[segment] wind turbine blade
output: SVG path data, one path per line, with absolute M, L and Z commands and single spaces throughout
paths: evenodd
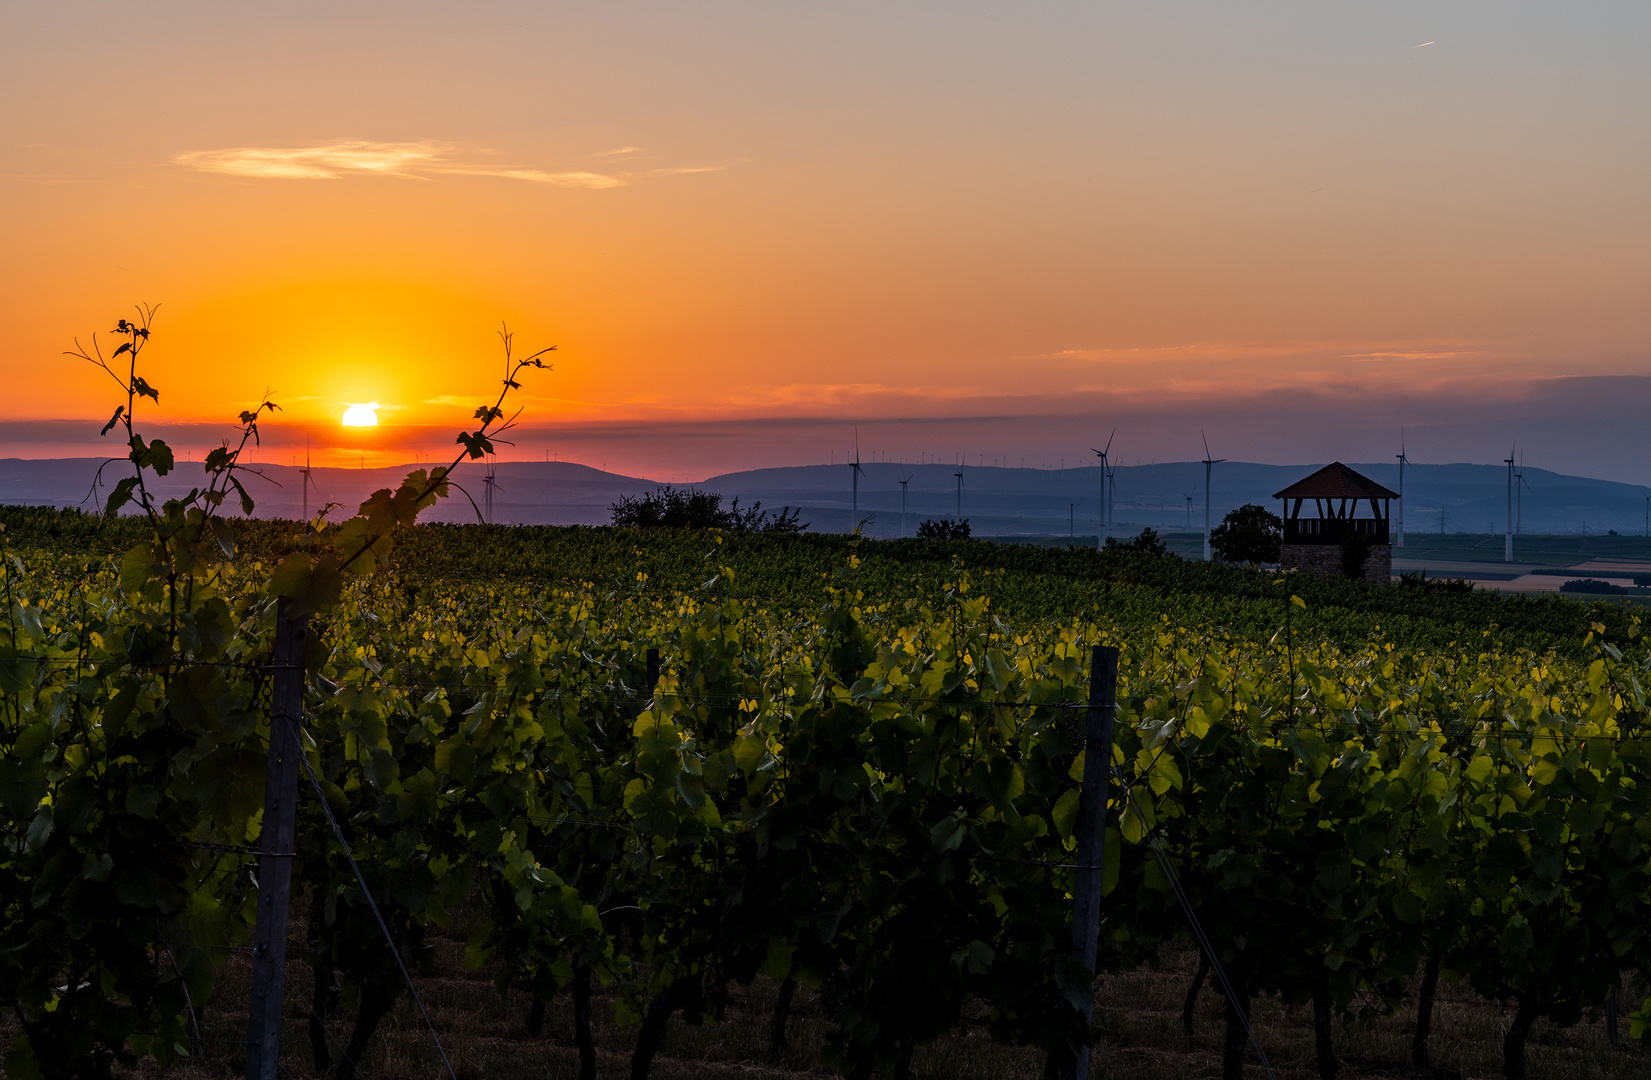
M 1109 437 L 1106 447 L 1106 451 L 1103 451 L 1104 454 L 1109 452 L 1116 433 L 1116 429 L 1115 427 Z
M 1204 460 L 1209 461 L 1211 457 L 1207 441 L 1207 437 L 1201 428 L 1201 437 L 1206 452 Z

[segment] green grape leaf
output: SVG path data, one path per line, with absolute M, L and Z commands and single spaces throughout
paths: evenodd
M 45 1080 L 45 1075 L 34 1052 L 26 1030 L 20 1028 L 10 1044 L 4 1057 L 5 1074 L 9 1080 Z

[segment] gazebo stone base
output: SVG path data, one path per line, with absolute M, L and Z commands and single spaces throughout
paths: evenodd
M 1345 577 L 1345 560 L 1344 547 L 1339 544 L 1287 544 L 1282 547 L 1280 568 L 1284 571 L 1296 570 L 1322 577 Z M 1372 583 L 1389 584 L 1392 576 L 1392 549 L 1390 544 L 1371 544 L 1364 552 L 1361 571 L 1357 576 Z

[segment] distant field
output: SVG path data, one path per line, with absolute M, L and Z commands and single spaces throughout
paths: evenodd
M 1501 592 L 1525 594 L 1556 594 L 1567 581 L 1582 579 L 1603 580 L 1624 590 L 1612 597 L 1639 606 L 1651 606 L 1651 590 L 1634 585 L 1635 575 L 1651 574 L 1651 539 L 1642 536 L 1516 535 L 1514 542 L 1514 562 L 1504 562 L 1505 534 L 1413 534 L 1408 534 L 1406 548 L 1394 550 L 1394 573 L 1426 571 L 1430 577 L 1463 578 L 1475 581 L 1483 588 Z
M 1409 534 L 1404 548 L 1394 548 L 1394 574 L 1424 572 L 1432 579 L 1467 579 L 1493 591 L 1523 594 L 1557 594 L 1566 581 L 1584 578 L 1608 581 L 1625 589 L 1615 597 L 1637 605 L 1651 605 L 1651 590 L 1633 586 L 1634 575 L 1651 573 L 1651 538 L 1636 536 L 1525 535 L 1515 537 L 1515 561 L 1504 562 L 1504 534 Z M 1095 548 L 1096 535 L 1072 537 L 982 537 L 993 542 L 1048 548 Z M 1170 553 L 1196 562 L 1202 557 L 1202 533 L 1194 531 L 1160 534 Z
M 1514 537 L 1515 565 L 1566 567 L 1592 560 L 1607 560 L 1642 564 L 1651 569 L 1651 538 L 1640 536 L 1533 535 L 1527 534 Z M 1505 534 L 1452 533 L 1440 535 L 1409 532 L 1406 536 L 1406 547 L 1394 549 L 1395 561 L 1428 563 L 1443 561 L 1472 563 L 1503 564 Z
M 1514 563 L 1504 563 L 1504 535 L 1467 533 L 1423 534 L 1412 532 L 1406 535 L 1406 546 L 1392 550 L 1396 568 L 1402 563 L 1404 569 L 1441 569 L 1469 563 L 1473 571 L 1464 576 L 1491 574 L 1517 576 L 1535 569 L 1564 569 L 1597 562 L 1610 565 L 1588 568 L 1600 572 L 1651 572 L 1651 538 L 1639 536 L 1519 535 L 1514 538 Z M 1072 536 L 982 536 L 989 541 L 1045 547 L 1096 547 L 1097 537 L 1093 534 Z M 1202 533 L 1198 531 L 1176 531 L 1159 533 L 1171 553 L 1195 560 L 1202 556 Z

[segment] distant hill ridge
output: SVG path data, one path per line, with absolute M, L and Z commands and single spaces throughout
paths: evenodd
M 968 465 L 862 462 L 858 511 L 869 536 L 894 536 L 900 532 L 901 478 L 907 479 L 907 533 L 924 518 L 956 515 L 959 471 L 962 475 L 961 509 L 979 535 L 1095 535 L 1098 530 L 1100 468 L 1039 469 Z M 498 522 L 532 524 L 605 524 L 611 503 L 652 489 L 657 482 L 568 462 L 498 462 L 494 515 Z M 1527 466 L 1520 498 L 1520 530 L 1531 533 L 1641 533 L 1651 487 L 1560 474 Z M 1411 463 L 1405 468 L 1403 516 L 1408 533 L 1439 532 L 1457 532 L 1501 532 L 1505 523 L 1507 478 L 1502 466 Z M 852 517 L 849 467 L 840 464 L 772 467 L 721 474 L 692 485 L 774 509 L 790 504 L 815 531 L 848 532 Z M 1203 464 L 1194 461 L 1117 467 L 1113 512 L 1115 532 L 1203 528 Z M 82 506 L 102 458 L 20 459 L 0 459 L 0 504 Z M 1212 521 L 1245 502 L 1279 507 L 1272 494 L 1324 464 L 1278 465 L 1226 461 L 1214 467 L 1210 496 Z M 374 489 L 395 484 L 415 463 L 363 469 L 315 467 L 309 502 L 310 514 L 330 500 L 351 510 Z M 261 516 L 298 517 L 303 505 L 302 476 L 294 465 L 259 464 L 266 481 L 249 485 Z M 157 487 L 162 498 L 201 483 L 200 463 L 184 463 Z M 459 493 L 429 514 L 429 520 L 475 520 L 469 501 Z M 1398 490 L 1397 464 L 1346 463 L 1371 479 Z M 482 504 L 482 469 L 474 463 L 461 467 L 457 480 Z

